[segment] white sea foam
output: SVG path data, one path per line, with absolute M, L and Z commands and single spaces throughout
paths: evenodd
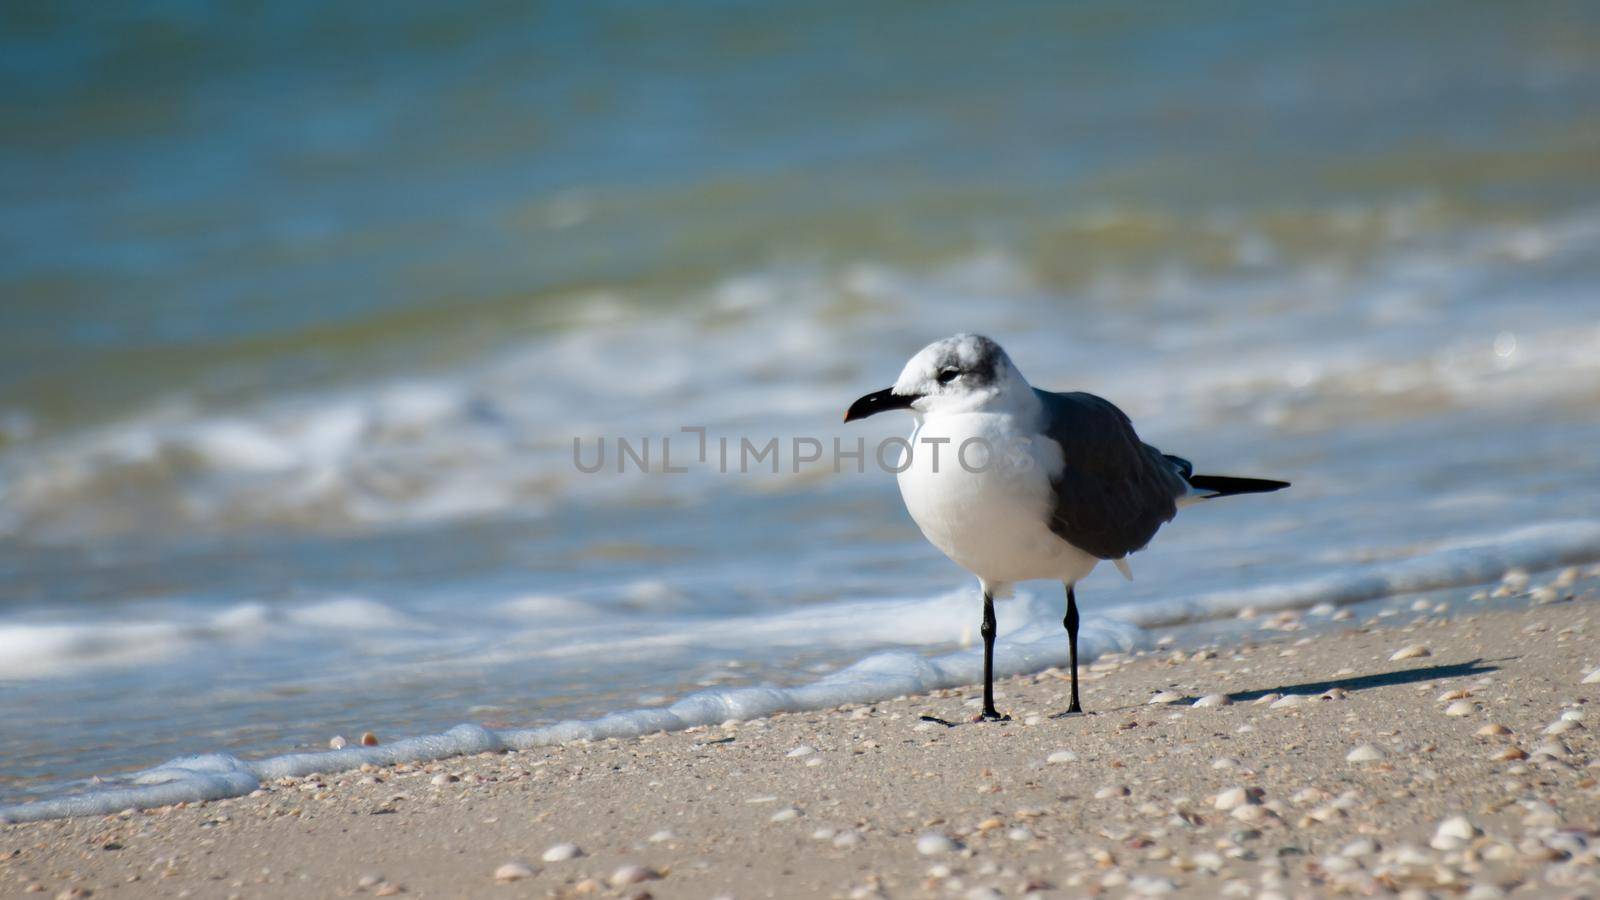
M 419 626 L 415 621 L 387 605 L 363 597 L 347 596 L 307 605 L 290 610 L 286 616 L 292 623 L 327 629 L 359 630 L 412 628 Z
M 863 702 L 975 683 L 981 675 L 981 655 L 973 648 L 929 657 L 906 651 L 879 652 L 808 684 L 707 689 L 662 708 L 621 711 L 590 720 L 565 721 L 543 727 L 496 731 L 472 724 L 380 746 L 291 754 L 250 762 L 223 753 L 184 757 L 85 793 L 0 808 L 0 819 L 19 822 L 242 795 L 269 779 L 351 769 L 365 763 L 418 762 L 483 751 L 533 748 L 567 741 L 631 737 L 653 732 Z M 1322 577 L 1173 600 L 1108 608 L 1081 632 L 1082 659 L 1150 646 L 1150 629 L 1229 617 L 1244 609 L 1308 608 L 1320 603 L 1344 604 L 1386 596 L 1490 581 L 1510 568 L 1535 570 L 1600 558 L 1600 520 L 1548 524 L 1448 542 L 1412 558 L 1353 567 Z M 798 640 L 816 640 L 821 630 L 838 634 L 842 628 L 866 629 L 865 642 L 874 639 L 873 628 L 892 630 L 906 644 L 949 634 L 957 618 L 970 619 L 971 597 L 953 594 L 932 602 L 902 601 L 844 605 L 820 610 L 800 610 L 729 624 L 754 641 L 771 641 L 792 630 L 800 633 Z M 1058 601 L 1019 593 L 1027 615 L 997 641 L 996 670 L 1002 676 L 1064 665 L 1067 653 L 1058 622 Z M 532 608 L 547 608 L 548 599 L 532 598 Z
M 1600 250 L 1600 214 L 1575 215 L 1537 230 L 1490 228 L 1460 234 L 1446 244 L 1401 245 L 1358 273 L 1309 264 L 1253 279 L 1201 279 L 1174 269 L 1147 283 L 1109 272 L 1080 298 L 1042 298 L 1035 277 L 1019 259 L 993 249 L 927 273 L 870 264 L 780 268 L 732 275 L 708 289 L 709 299 L 668 315 L 629 313 L 563 332 L 536 335 L 492 360 L 448 372 L 320 395 L 279 398 L 227 412 L 173 403 L 49 442 L 8 447 L 0 459 L 0 533 L 60 539 L 145 531 L 271 526 L 394 526 L 510 512 L 531 516 L 563 500 L 693 497 L 705 490 L 704 479 L 585 476 L 571 464 L 572 437 L 674 435 L 686 424 L 737 435 L 804 434 L 824 440 L 877 434 L 878 422 L 846 431 L 836 421 L 847 400 L 892 374 L 892 363 L 930 336 L 971 327 L 974 298 L 1032 382 L 1107 392 L 1149 429 L 1180 432 L 1241 416 L 1265 425 L 1319 428 L 1349 420 L 1352 411 L 1512 407 L 1536 397 L 1540 403 L 1583 401 L 1600 370 L 1600 327 L 1586 311 L 1586 289 L 1540 284 L 1513 322 L 1497 299 L 1516 249 L 1536 245 L 1551 264 Z M 1083 308 L 1136 302 L 1143 313 L 1085 317 Z M 840 325 L 840 303 L 847 296 L 866 300 Z M 736 486 L 763 488 L 792 476 L 787 472 Z M 1197 319 L 1198 309 L 1236 310 L 1235 314 Z M 905 334 L 912 315 L 920 333 Z
M 231 641 L 288 641 L 340 631 L 389 632 L 421 628 L 421 623 L 386 604 L 358 596 L 337 596 L 325 600 L 277 608 L 261 603 L 243 603 L 215 611 L 192 612 L 179 608 L 162 607 L 160 612 L 148 611 L 133 619 L 117 621 L 0 622 L 0 680 L 33 681 L 174 660 L 210 644 Z
M 498 604 L 496 608 L 501 614 L 511 619 L 532 621 L 544 624 L 548 623 L 589 619 L 598 614 L 598 610 L 592 605 L 574 598 L 549 594 L 532 594 L 514 598 Z
M 197 628 L 176 623 L 126 624 L 17 624 L 0 625 L 0 679 L 18 680 L 46 678 L 94 667 L 114 667 L 147 664 L 171 657 L 194 640 Z

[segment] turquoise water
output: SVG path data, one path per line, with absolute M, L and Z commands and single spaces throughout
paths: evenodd
M 470 721 L 513 726 L 661 703 L 705 686 L 801 682 L 882 649 L 947 652 L 977 620 L 966 578 L 920 540 L 883 472 L 586 476 L 571 465 L 572 438 L 665 436 L 695 425 L 721 436 L 882 438 L 910 426 L 878 419 L 845 430 L 838 416 L 928 340 L 963 329 L 991 333 L 1037 385 L 1105 393 L 1134 415 L 1147 439 L 1210 470 L 1289 478 L 1295 491 L 1190 511 L 1135 560 L 1136 582 L 1098 572 L 1080 593 L 1101 612 L 1284 584 L 1595 514 L 1600 415 L 1600 16 L 1590 4 L 1006 5 L 684 4 L 460 5 L 335 12 L 309 4 L 211 8 L 174 3 L 0 10 L 0 760 L 0 796 L 147 765 L 188 750 L 273 753 L 371 729 L 389 737 Z M 1052 588 L 1001 610 L 1002 631 L 1056 616 Z

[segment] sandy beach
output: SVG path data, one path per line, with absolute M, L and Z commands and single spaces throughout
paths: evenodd
M 1593 896 L 1600 892 L 1600 676 L 1600 582 L 1569 573 L 1518 608 L 1492 610 L 1465 601 L 1447 618 L 1422 608 L 1302 635 L 1297 614 L 1263 617 L 1260 638 L 1235 649 L 1169 649 L 1097 660 L 1085 675 L 1086 717 L 1052 718 L 1065 705 L 1066 675 L 1056 670 L 1002 681 L 999 700 L 1012 722 L 971 724 L 977 693 L 966 689 L 674 733 L 281 780 L 246 798 L 97 817 L 6 826 L 0 844 L 0 894 L 73 897 L 550 896 L 760 897 L 1233 896 Z

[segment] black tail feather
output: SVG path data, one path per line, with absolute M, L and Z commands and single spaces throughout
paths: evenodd
M 1216 497 L 1240 494 L 1261 493 L 1276 491 L 1291 486 L 1288 482 L 1274 480 L 1210 475 L 1191 475 L 1186 479 L 1193 488 L 1209 492 L 1209 497 Z

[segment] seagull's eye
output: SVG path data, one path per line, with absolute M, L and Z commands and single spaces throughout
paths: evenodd
M 946 368 L 938 374 L 937 379 L 940 384 L 949 384 L 961 375 L 960 370 L 955 368 Z

